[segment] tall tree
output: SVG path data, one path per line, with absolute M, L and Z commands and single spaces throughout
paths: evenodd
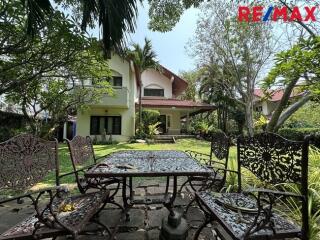
M 109 58 L 112 50 L 122 51 L 125 47 L 126 33 L 130 32 L 134 32 L 135 28 L 137 13 L 137 6 L 138 2 L 143 2 L 140 0 L 110 0 L 106 1 L 100 0 L 80 0 L 82 1 L 74 0 L 21 0 L 20 5 L 22 1 L 27 19 L 25 20 L 27 33 L 32 36 L 38 33 L 39 29 L 49 23 L 53 13 L 56 11 L 52 6 L 54 4 L 64 7 L 69 7 L 73 8 L 73 12 L 75 12 L 82 15 L 81 20 L 81 24 L 82 30 L 86 30 L 87 26 L 93 27 L 97 21 L 102 33 L 104 50 Z M 9 7 L 15 0 L 11 1 L 2 1 L 5 6 Z
M 0 41 L 0 94 L 6 94 L 7 100 L 20 105 L 33 133 L 39 134 L 43 118 L 38 116 L 48 113 L 50 129 L 54 129 L 57 123 L 66 119 L 67 116 L 71 109 L 76 109 L 87 103 L 97 100 L 97 96 L 111 92 L 111 88 L 107 82 L 102 80 L 111 75 L 109 71 L 108 65 L 101 55 L 100 43 L 95 39 L 87 38 L 80 30 L 77 25 L 65 16 L 62 12 L 56 11 L 51 17 L 51 22 L 41 29 L 40 33 L 31 39 L 27 38 L 23 31 L 25 20 L 24 11 L 19 1 L 12 1 L 16 4 L 8 5 L 4 14 L 0 16 L 1 29 L 0 33 L 2 41 Z M 99 88 L 85 88 L 84 85 L 86 80 L 90 80 L 100 85 Z
M 212 63 L 221 68 L 220 72 L 224 74 L 220 79 L 221 85 L 225 87 L 225 92 L 230 92 L 234 91 L 237 93 L 229 96 L 234 98 L 234 100 L 240 104 L 245 112 L 246 120 L 246 126 L 249 134 L 253 135 L 254 128 L 253 123 L 253 93 L 260 74 L 271 54 L 274 46 L 272 41 L 271 26 L 265 23 L 252 23 L 238 22 L 236 17 L 237 11 L 237 4 L 219 0 L 214 2 L 206 3 L 201 6 L 201 14 L 197 24 L 196 33 L 191 45 L 193 51 L 192 55 L 197 58 L 200 65 L 204 66 Z M 233 84 L 223 84 L 224 80 Z M 232 85 L 232 89 L 228 88 Z
M 146 38 L 145 39 L 144 47 L 143 45 L 142 47 L 138 44 L 134 44 L 132 45 L 132 49 L 127 51 L 127 56 L 132 62 L 134 67 L 135 75 L 139 85 L 139 127 L 141 127 L 142 115 L 142 85 L 141 76 L 144 71 L 151 68 L 152 69 L 160 69 L 159 63 L 156 59 L 156 53 L 153 51 L 151 41 Z

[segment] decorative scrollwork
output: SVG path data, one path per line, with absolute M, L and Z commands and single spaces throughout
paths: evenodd
M 255 137 L 242 137 L 238 138 L 238 147 L 239 161 L 242 166 L 248 169 L 253 173 L 261 180 L 272 184 L 285 183 L 301 183 L 301 178 L 303 155 L 303 142 L 298 142 L 290 141 L 279 136 L 279 135 L 268 133 L 263 133 L 253 136 Z
M 29 134 L 24 134 L 12 138 L 4 142 L 0 143 L 0 189 L 7 189 L 24 190 L 41 181 L 48 173 L 50 171 L 56 168 L 57 158 L 56 152 L 57 146 L 57 141 L 47 141 Z
M 211 154 L 215 156 L 216 158 L 220 160 L 224 159 L 228 157 L 230 142 L 229 138 L 222 132 L 219 132 L 212 135 L 211 150 Z
M 72 160 L 75 165 L 87 163 L 90 160 L 94 161 L 94 155 L 92 147 L 91 139 L 88 137 L 77 136 L 72 139 L 73 140 L 68 141 L 69 151 L 70 149 L 70 155 Z

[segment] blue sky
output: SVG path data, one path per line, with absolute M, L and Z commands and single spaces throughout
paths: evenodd
M 129 41 L 137 43 L 144 45 L 144 38 L 146 37 L 152 41 L 153 48 L 157 55 L 158 59 L 161 64 L 177 74 L 182 71 L 190 70 L 195 69 L 195 64 L 192 58 L 187 55 L 185 48 L 188 41 L 194 34 L 196 27 L 197 16 L 200 10 L 194 9 L 189 9 L 185 11 L 180 20 L 177 24 L 172 31 L 165 33 L 153 32 L 148 29 L 149 16 L 148 18 L 148 5 L 146 1 L 144 1 L 144 6 L 140 5 L 138 15 L 136 32 L 130 35 Z M 91 32 L 94 36 L 98 37 L 98 30 L 97 28 Z
M 131 37 L 132 41 L 138 43 L 142 45 L 144 42 L 144 38 L 146 37 L 152 41 L 153 47 L 159 59 L 160 63 L 172 71 L 178 73 L 183 70 L 191 70 L 195 68 L 195 64 L 192 58 L 187 55 L 185 48 L 188 41 L 194 34 L 196 26 L 197 17 L 199 10 L 195 9 L 190 9 L 184 12 L 179 22 L 172 31 L 165 33 L 157 32 L 153 32 L 149 30 L 147 25 L 149 21 L 148 12 L 148 5 L 145 1 L 144 5 L 139 7 L 139 14 L 137 22 L 137 28 L 135 33 Z

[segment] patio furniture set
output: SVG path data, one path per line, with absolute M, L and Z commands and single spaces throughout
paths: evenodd
M 222 133 L 212 136 L 211 151 L 208 155 L 192 151 L 138 151 L 130 150 L 115 152 L 100 158 L 96 158 L 90 137 L 77 136 L 71 141 L 67 140 L 73 172 L 60 174 L 57 141 L 47 141 L 31 135 L 20 135 L 0 144 L 0 190 L 23 194 L 0 200 L 0 205 L 14 200 L 23 205 L 25 198 L 31 201 L 35 209 L 35 213 L 0 235 L 0 239 L 37 239 L 69 235 L 76 239 L 79 235 L 98 234 L 113 240 L 117 231 L 116 227 L 112 230 L 99 220 L 99 215 L 107 204 L 113 204 L 122 209 L 123 215 L 122 221 L 130 221 L 130 207 L 139 204 L 163 204 L 169 211 L 168 221 L 161 231 L 159 239 L 186 239 L 187 231 L 181 233 L 180 237 L 172 237 L 175 230 L 184 221 L 174 209 L 174 200 L 183 187 L 189 186 L 193 196 L 185 211 L 195 202 L 205 215 L 205 220 L 195 233 L 194 239 L 198 239 L 202 230 L 211 222 L 216 222 L 222 227 L 215 229 L 217 237 L 224 239 L 224 231 L 233 239 L 274 239 L 293 238 L 308 239 L 308 205 L 307 193 L 308 153 L 309 137 L 301 142 L 289 141 L 275 134 L 267 133 L 258 134 L 253 137 L 238 137 L 237 142 L 237 170 L 228 170 L 230 139 Z M 136 177 L 166 177 L 166 185 L 164 197 L 160 199 L 135 199 L 132 179 Z M 301 203 L 301 224 L 297 224 L 276 212 L 276 204 L 290 198 L 297 198 Z M 257 177 L 266 188 L 253 189 L 243 189 L 242 173 L 245 169 Z M 49 173 L 56 175 L 56 187 L 32 191 L 31 187 L 43 181 Z M 76 196 L 59 184 L 67 176 L 74 176 L 79 192 Z M 236 192 L 226 192 L 224 188 L 228 174 L 236 174 L 238 183 Z M 299 183 L 300 193 L 286 192 L 280 184 Z M 117 203 L 113 198 L 121 190 L 123 205 Z M 177 181 L 178 177 L 186 177 L 187 181 L 178 189 Z

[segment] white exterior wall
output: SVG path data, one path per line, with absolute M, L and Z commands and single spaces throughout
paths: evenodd
M 158 89 L 160 88 L 164 89 L 164 97 L 167 98 L 172 98 L 172 84 L 171 80 L 166 77 L 158 71 L 153 69 L 148 69 L 142 73 L 141 78 L 143 87 L 142 92 L 142 96 L 144 96 L 144 88 L 154 88 Z

